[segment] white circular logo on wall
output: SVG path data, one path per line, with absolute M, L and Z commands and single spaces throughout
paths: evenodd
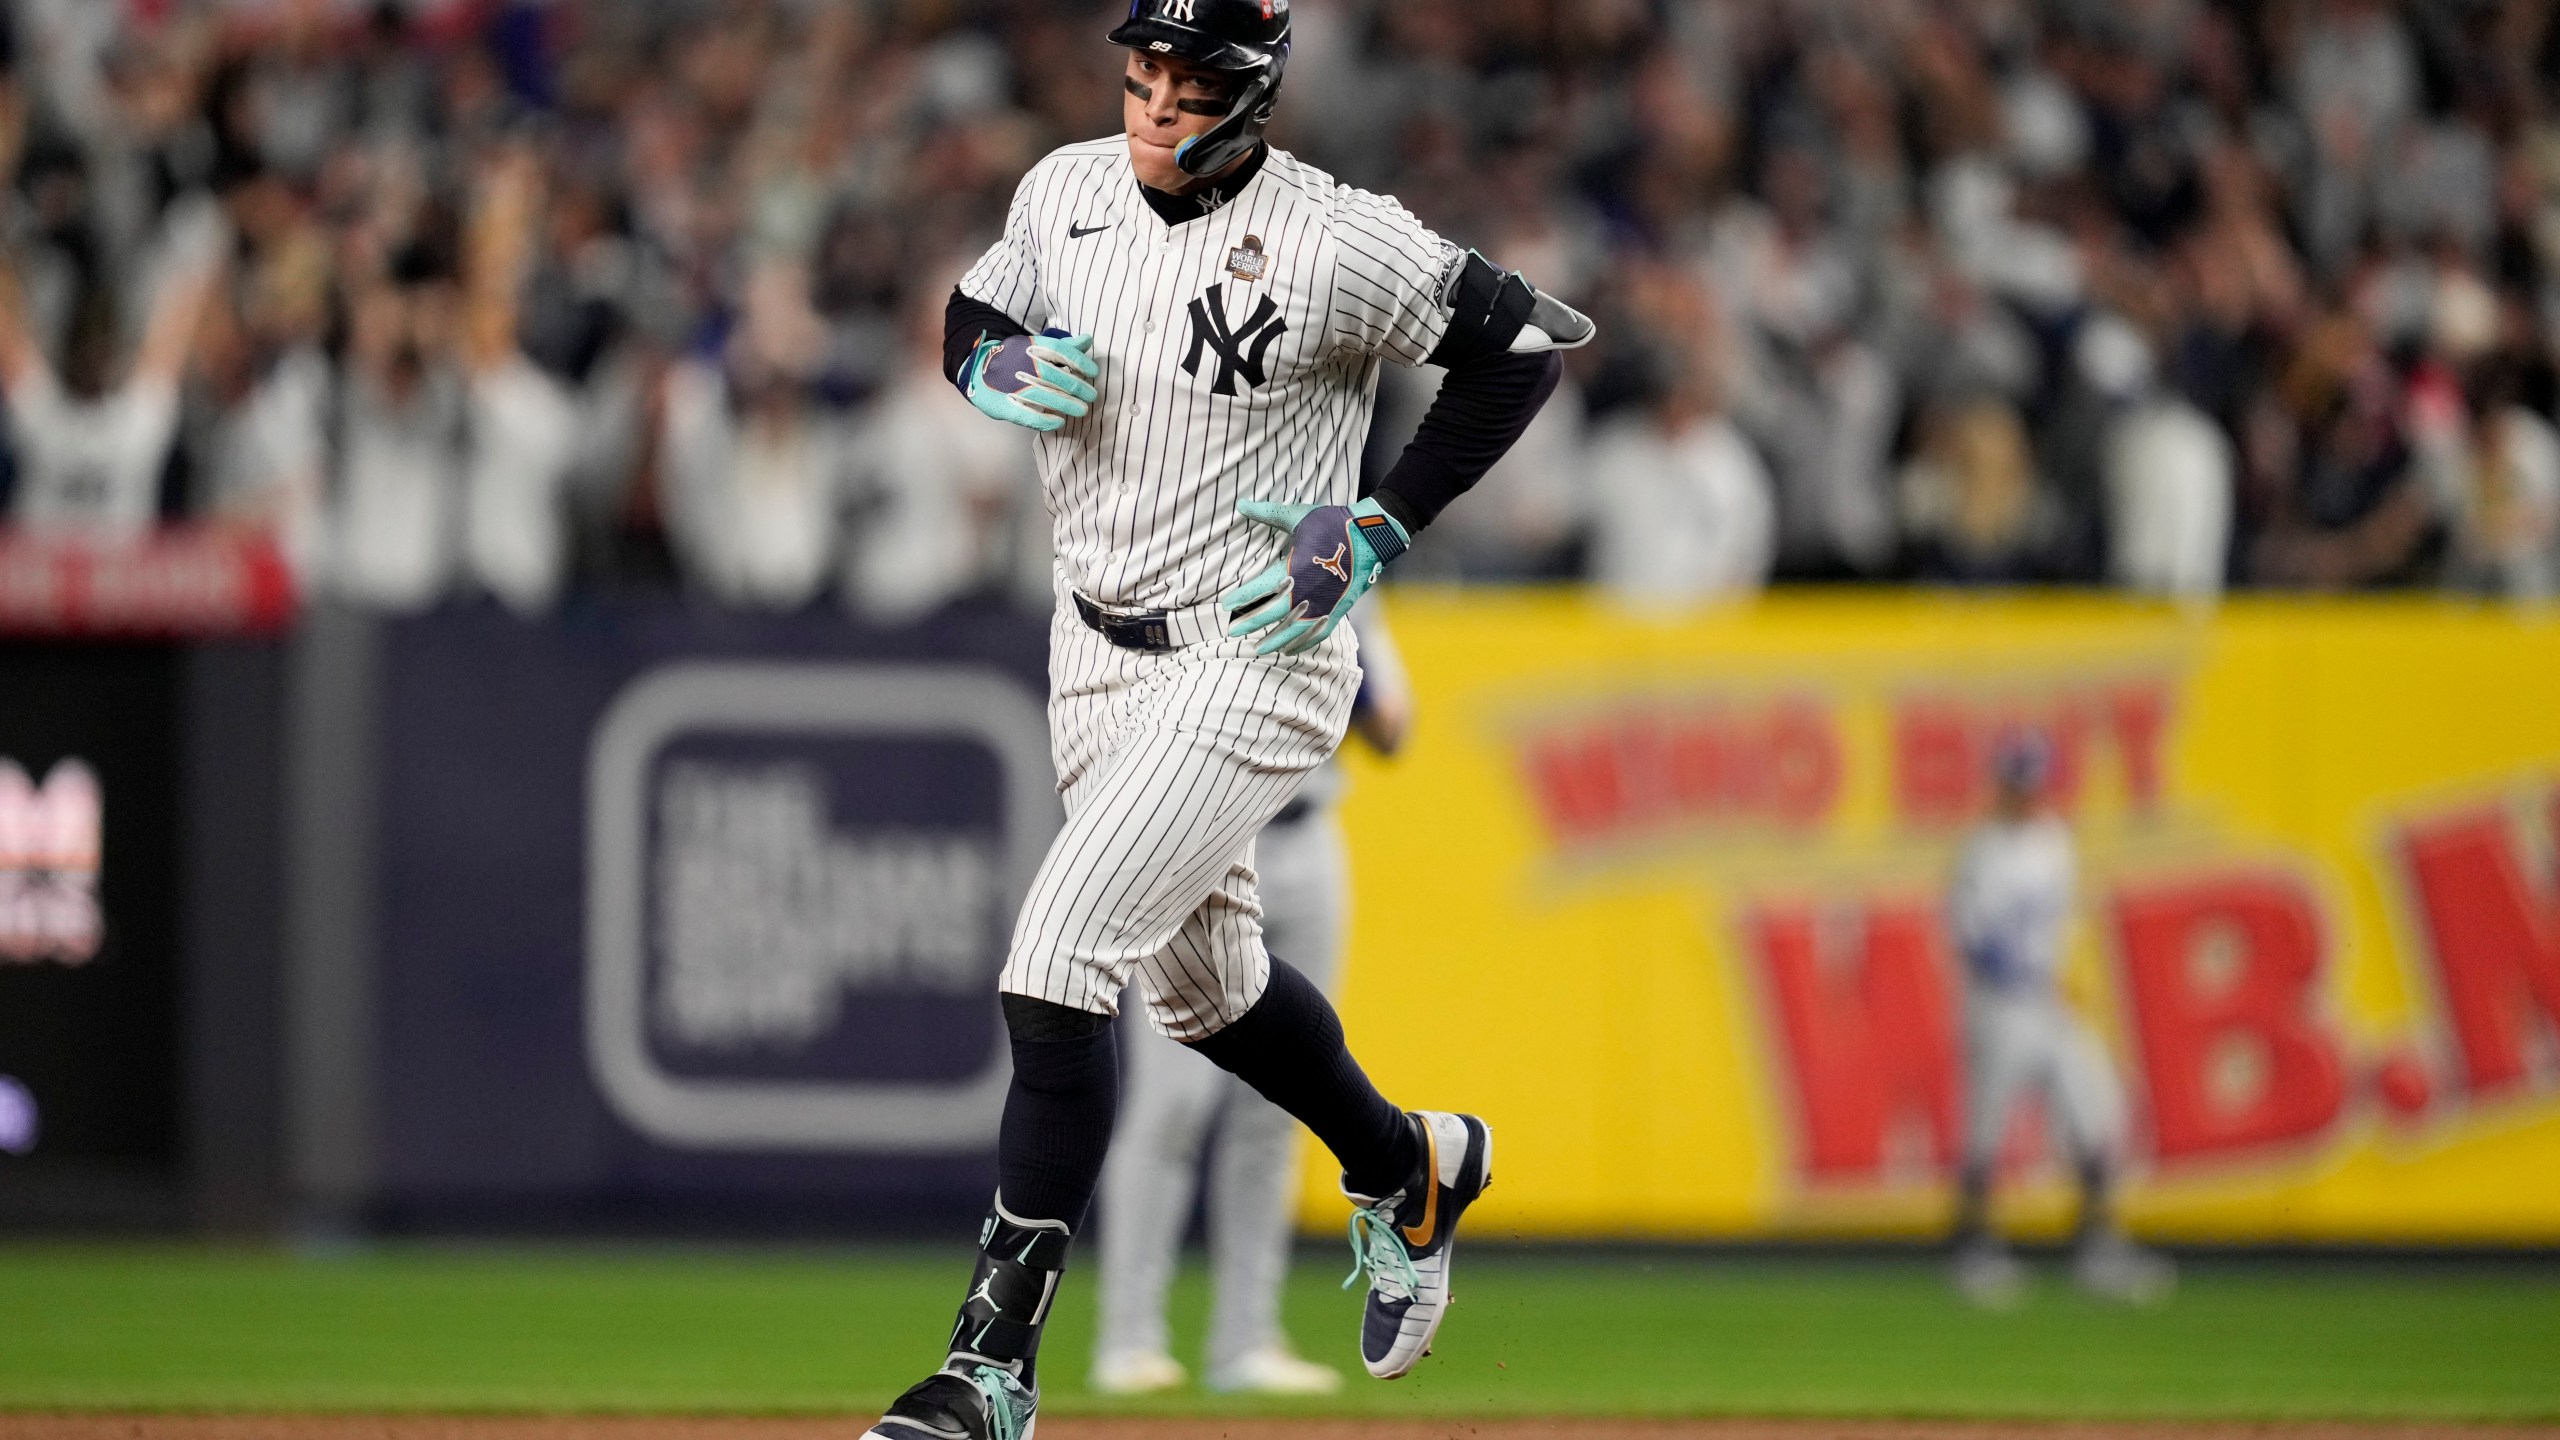
M 993 983 L 1013 914 L 1061 821 L 1041 704 L 1021 683 L 994 671 L 847 662 L 699 661 L 661 666 L 628 684 L 598 724 L 589 757 L 586 1041 L 590 1072 L 617 1116 L 654 1141 L 679 1148 L 960 1153 L 993 1145 L 1011 1067 Z M 679 743 L 708 736 L 814 746 L 850 740 L 943 740 L 967 746 L 996 769 L 996 834 L 988 839 L 891 826 L 844 829 L 831 813 L 826 764 L 812 757 L 682 754 Z M 932 1080 L 844 1079 L 774 1073 L 755 1059 L 788 1053 L 834 1030 L 849 999 L 879 993 L 976 1005 L 988 1044 L 976 1073 Z M 669 1064 L 658 1048 L 669 1041 L 693 1053 L 686 1064 Z

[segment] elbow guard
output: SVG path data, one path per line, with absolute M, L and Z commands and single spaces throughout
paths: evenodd
M 1590 342 L 1596 334 L 1596 325 L 1590 318 L 1554 296 L 1533 290 L 1533 305 L 1529 316 L 1509 345 L 1511 353 L 1536 353 L 1577 348 Z
M 1443 298 L 1453 317 L 1430 362 L 1450 367 L 1504 353 L 1527 354 L 1575 348 L 1589 342 L 1597 330 L 1591 320 L 1560 300 L 1537 290 L 1519 273 L 1496 266 L 1473 250 L 1458 259 L 1444 285 Z

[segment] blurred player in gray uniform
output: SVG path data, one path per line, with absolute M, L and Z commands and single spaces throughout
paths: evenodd
M 1128 1027 L 1127 1093 L 1099 1194 L 1101 1323 L 1091 1382 L 1103 1394 L 1142 1394 L 1181 1387 L 1188 1374 L 1171 1353 L 1164 1306 L 1203 1156 L 1215 1130 L 1216 1152 L 1208 1178 L 1208 1225 L 1214 1305 L 1207 1345 L 1206 1387 L 1216 1392 L 1288 1395 L 1329 1394 L 1340 1387 L 1339 1371 L 1298 1357 L 1280 1326 L 1280 1294 L 1287 1272 L 1298 1128 L 1287 1114 L 1197 1054 L 1142 1027 Z M 1351 896 L 1350 862 L 1335 807 L 1344 783 L 1338 763 L 1327 766 L 1265 827 L 1255 845 L 1266 942 L 1325 990 L 1336 988 Z M 1410 691 L 1375 597 L 1361 603 L 1349 622 L 1358 636 L 1363 675 L 1350 730 L 1383 756 L 1400 747 L 1410 717 Z
M 1958 1290 L 1979 1304 L 2003 1308 L 2022 1299 L 2027 1277 L 1990 1222 L 1991 1189 L 2001 1146 L 2019 1102 L 2040 1096 L 2065 1143 L 2083 1192 L 2074 1276 L 2091 1294 L 2138 1303 L 2163 1297 L 2175 1276 L 2166 1259 L 2131 1245 L 2114 1223 L 2109 1200 L 2121 1157 L 2125 1109 L 2121 1089 L 2100 1045 L 2062 993 L 2060 979 L 2075 902 L 2076 858 L 2069 825 L 2046 803 L 2052 759 L 2045 737 L 2020 729 L 2000 736 L 1993 755 L 1994 813 L 1963 845 L 1947 907 L 1954 939 L 1965 968 L 1966 1112 L 1954 1269 Z
M 1591 339 L 1592 322 L 1523 279 L 1432 233 L 1395 200 L 1344 185 L 1265 141 L 1290 49 L 1288 0 L 1135 0 L 1108 42 L 1123 48 L 1123 133 L 1061 147 L 1024 176 L 999 236 L 946 304 L 946 374 L 982 414 L 1032 431 L 1057 557 L 1049 719 L 1065 822 L 1030 884 L 997 986 L 1014 1064 L 997 1146 L 998 1187 L 939 1369 L 896 1399 L 869 1433 L 881 1440 L 1027 1440 L 1037 1417 L 1037 1347 L 1106 1158 L 1117 1109 L 1116 1012 L 1133 979 L 1155 1029 L 1236 1076 L 1308 1127 L 1341 1163 L 1355 1251 L 1369 1283 L 1356 1343 L 1371 1376 L 1395 1379 L 1424 1358 L 1446 1313 L 1455 1228 L 1491 1179 L 1492 1131 L 1479 1116 L 1396 1107 L 1366 1078 L 1323 991 L 1264 944 L 1255 840 L 1342 742 L 1360 679 L 1356 642 L 1340 622 L 1420 532 L 1513 446 L 1561 378 L 1559 350 Z M 1450 372 L 1414 439 L 1365 496 L 1359 471 L 1383 364 L 1438 364 Z M 1422 1046 L 1465 1043 L 1420 1016 L 1387 1032 Z

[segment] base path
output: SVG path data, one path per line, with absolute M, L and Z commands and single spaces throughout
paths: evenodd
M 1833 1420 L 1539 1420 L 1454 1418 L 1439 1422 L 1215 1417 L 1124 1419 L 1058 1416 L 1041 1423 L 1038 1440 L 2448 1440 L 2560 1440 L 2560 1426 L 2439 1422 L 2021 1422 Z M 303 1416 L 19 1415 L 0 1415 L 0 1440 L 849 1440 L 858 1432 L 849 1418 Z

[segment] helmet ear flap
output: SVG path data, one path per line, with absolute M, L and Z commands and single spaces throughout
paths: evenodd
M 1274 109 L 1287 54 L 1285 41 L 1271 60 L 1243 87 L 1227 117 L 1204 133 L 1184 140 L 1176 151 L 1175 164 L 1187 174 L 1204 178 L 1218 174 L 1250 151 L 1258 143 Z

